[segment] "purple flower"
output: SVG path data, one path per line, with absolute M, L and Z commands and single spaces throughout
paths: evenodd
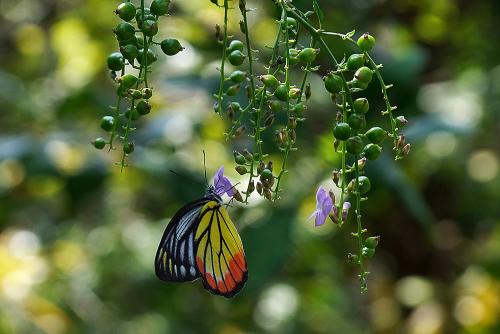
M 308 219 L 309 221 L 315 215 L 315 226 L 320 226 L 324 224 L 326 219 L 332 210 L 333 208 L 333 203 L 332 199 L 327 191 L 323 187 L 319 187 L 316 196 L 316 209 L 313 213 Z
M 231 183 L 228 178 L 227 178 L 223 175 L 224 171 L 224 166 L 221 166 L 217 172 L 214 177 L 214 183 L 215 193 L 220 196 L 223 196 L 226 192 L 228 196 L 233 197 L 235 193 L 234 187 Z
M 345 202 L 343 203 L 342 216 L 342 221 L 345 222 L 347 221 L 347 218 L 348 212 L 351 206 L 350 202 Z

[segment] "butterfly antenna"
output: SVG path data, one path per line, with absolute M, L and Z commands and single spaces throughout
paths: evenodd
M 206 155 L 205 150 L 203 150 L 203 154 L 204 168 L 204 175 L 205 177 L 206 185 L 208 185 L 207 173 L 206 164 Z
M 169 171 L 174 174 L 192 182 L 202 186 L 206 186 L 200 182 L 199 182 L 192 178 L 187 176 L 188 175 L 181 174 L 175 171 L 170 169 Z

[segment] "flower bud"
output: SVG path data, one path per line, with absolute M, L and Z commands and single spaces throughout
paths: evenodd
M 248 172 L 246 167 L 241 165 L 239 165 L 235 167 L 235 169 L 240 175 L 244 175 Z
M 253 161 L 253 155 L 246 149 L 244 149 L 242 153 L 242 154 L 248 162 Z
M 253 192 L 255 189 L 255 184 L 253 180 L 249 182 L 247 189 L 247 194 L 249 194 L 253 193 Z
M 395 123 L 396 121 L 396 126 L 399 128 L 404 127 L 408 122 L 404 116 L 398 116 L 397 118 L 396 116 Z
M 243 124 L 242 126 L 238 127 L 235 132 L 235 136 L 238 137 L 244 134 L 246 130 L 246 128 Z
M 256 188 L 259 195 L 262 195 L 263 191 L 263 187 L 261 183 L 262 182 L 257 182 L 257 184 Z

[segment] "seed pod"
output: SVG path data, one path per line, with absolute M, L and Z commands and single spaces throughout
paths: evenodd
M 353 113 L 349 116 L 348 121 L 348 123 L 351 128 L 359 131 L 363 130 L 366 126 L 366 120 L 364 115 L 362 114 Z
M 146 36 L 151 37 L 155 36 L 158 32 L 158 25 L 156 21 L 154 20 L 145 20 L 142 24 L 141 29 Z
M 233 197 L 236 201 L 243 203 L 244 201 L 241 194 L 238 190 L 235 190 Z
M 249 182 L 247 189 L 247 194 L 249 194 L 253 193 L 253 192 L 255 189 L 255 185 L 253 180 Z
M 235 169 L 240 175 L 244 175 L 248 173 L 247 168 L 245 166 L 239 165 L 235 167 Z
M 270 189 L 269 188 L 265 188 L 264 191 L 264 196 L 267 200 L 272 201 L 272 194 Z
M 104 148 L 106 144 L 106 140 L 100 137 L 92 141 L 92 144 L 95 148 L 100 150 Z
M 334 127 L 333 132 L 335 138 L 339 140 L 345 141 L 346 140 L 350 137 L 352 131 L 350 126 L 346 123 L 342 122 L 341 123 L 337 123 Z
M 282 102 L 275 100 L 271 100 L 273 101 L 269 101 L 268 105 L 270 109 L 274 112 L 278 113 L 282 111 L 283 111 L 284 107 Z
M 242 154 L 237 151 L 234 151 L 233 153 L 235 162 L 239 165 L 241 165 L 245 164 L 245 158 Z
M 312 94 L 311 89 L 311 85 L 312 84 L 308 83 L 305 88 L 305 94 L 306 100 L 309 100 L 310 99 Z
M 135 36 L 135 29 L 133 25 L 127 22 L 121 22 L 115 27 L 114 32 L 118 40 L 124 41 L 125 40 L 129 40 Z
M 375 38 L 368 33 L 364 33 L 358 40 L 357 43 L 359 48 L 363 51 L 368 52 L 374 47 L 375 43 Z
M 257 182 L 257 187 L 256 185 L 257 192 L 260 194 L 258 195 L 262 195 L 263 191 L 263 187 L 261 183 L 262 182 Z

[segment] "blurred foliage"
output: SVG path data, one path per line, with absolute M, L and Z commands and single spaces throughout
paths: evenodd
M 411 124 L 406 131 L 414 149 L 408 160 L 395 164 L 388 156 L 369 168 L 373 189 L 364 211 L 369 230 L 383 237 L 370 269 L 369 295 L 360 297 L 355 275 L 344 259 L 353 245 L 349 226 L 339 231 L 332 223 L 317 230 L 304 221 L 313 209 L 316 185 L 328 181 L 329 173 L 339 159 L 333 154 L 330 127 L 336 115 L 318 77 L 313 79 L 313 99 L 306 124 L 297 135 L 301 150 L 292 155 L 290 174 L 285 178 L 283 200 L 275 206 L 255 199 L 248 208 L 234 207 L 230 212 L 242 235 L 249 262 L 249 281 L 241 293 L 231 300 L 211 296 L 198 284 L 164 284 L 154 276 L 153 264 L 155 251 L 165 225 L 179 206 L 202 195 L 204 188 L 168 172 L 170 168 L 203 182 L 202 148 L 206 150 L 209 175 L 223 164 L 231 171 L 231 149 L 241 147 L 243 142 L 225 143 L 222 134 L 227 124 L 212 112 L 212 93 L 217 87 L 216 65 L 220 50 L 213 37 L 213 26 L 221 20 L 221 11 L 206 0 L 174 1 L 173 14 L 164 24 L 162 35 L 180 38 L 187 49 L 180 55 L 159 62 L 155 79 L 154 111 L 135 134 L 137 152 L 123 175 L 112 165 L 119 157 L 95 151 L 88 142 L 100 133 L 97 121 L 113 102 L 113 87 L 104 66 L 107 54 L 115 49 L 112 27 L 118 22 L 113 13 L 118 1 L 6 0 L 0 1 L 0 333 L 307 333 L 500 333 L 500 183 L 499 168 L 500 94 L 499 1 L 427 0 L 358 1 L 319 0 L 329 20 L 326 29 L 371 31 L 378 39 L 377 59 L 385 64 L 383 71 L 389 82 L 396 84 L 390 94 Z M 258 10 L 250 15 L 253 37 L 260 48 L 269 43 L 267 30 L 274 27 L 272 1 L 249 1 L 249 6 Z M 377 86 L 368 91 L 374 111 L 383 107 Z M 332 38 L 331 47 L 341 56 L 348 46 Z M 306 8 L 310 0 L 295 0 L 297 7 Z M 233 181 L 240 180 L 236 173 L 228 172 Z M 325 57 L 322 71 L 329 70 Z

